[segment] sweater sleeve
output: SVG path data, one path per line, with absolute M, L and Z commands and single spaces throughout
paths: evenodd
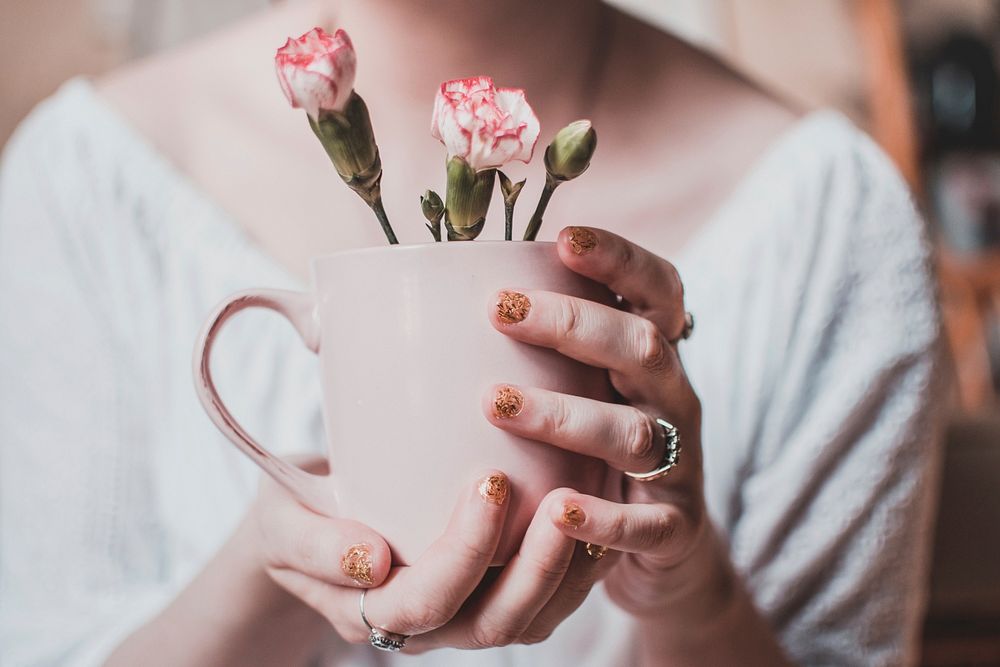
M 869 139 L 839 118 L 824 143 L 806 146 L 781 167 L 797 176 L 746 185 L 756 192 L 756 207 L 742 213 L 768 221 L 763 228 L 749 228 L 718 244 L 729 248 L 732 281 L 713 327 L 723 333 L 708 342 L 728 351 L 709 383 L 724 399 L 706 407 L 706 443 L 737 439 L 746 442 L 721 506 L 734 560 L 790 655 L 804 665 L 893 665 L 914 663 L 924 603 L 939 455 L 942 382 L 938 309 L 923 226 L 895 169 Z
M 158 539 L 150 480 L 145 478 L 148 434 L 125 425 L 141 423 L 134 415 L 152 394 L 137 381 L 143 361 L 136 352 L 144 334 L 133 326 L 148 316 L 143 300 L 135 297 L 136 276 L 129 274 L 125 239 L 104 225 L 112 212 L 106 205 L 114 181 L 96 178 L 89 145 L 61 127 L 47 103 L 25 122 L 7 146 L 0 169 L 0 665 L 98 665 L 121 639 L 159 609 L 171 595 L 157 567 L 163 556 L 151 552 Z

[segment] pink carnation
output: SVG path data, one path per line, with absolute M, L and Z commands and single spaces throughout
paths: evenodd
M 530 161 L 540 128 L 538 119 L 526 100 L 523 89 L 496 89 L 491 78 L 482 76 L 449 81 L 442 84 L 436 96 L 431 131 L 433 136 L 446 146 L 449 157 L 460 156 L 476 171 L 499 167 L 513 160 Z
M 321 110 L 342 111 L 350 96 L 354 85 L 356 69 L 356 56 L 351 40 L 345 31 L 339 29 L 331 36 L 320 28 L 315 28 L 295 40 L 289 38 L 284 46 L 278 49 L 275 58 L 277 75 L 283 91 L 293 107 L 305 109 L 312 118 L 317 119 Z

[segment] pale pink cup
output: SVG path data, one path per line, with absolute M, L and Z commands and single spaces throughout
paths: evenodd
M 540 500 L 552 489 L 565 486 L 594 495 L 602 490 L 604 463 L 509 434 L 491 425 L 482 414 L 483 397 L 495 383 L 523 384 L 603 400 L 612 400 L 606 372 L 571 360 L 551 350 L 515 342 L 494 329 L 487 318 L 498 290 L 518 287 L 549 290 L 611 304 L 612 295 L 606 288 L 563 267 L 551 242 L 475 241 L 398 246 L 341 252 L 312 260 L 314 294 L 264 289 L 250 290 L 230 296 L 211 314 L 195 348 L 194 369 L 198 394 L 211 419 L 235 445 L 308 507 L 324 515 L 350 518 L 371 526 L 388 540 L 396 564 L 411 564 L 443 531 L 463 488 L 475 483 L 476 475 L 497 468 L 511 479 L 511 511 L 493 564 L 504 564 L 516 551 Z M 220 328 L 231 316 L 248 307 L 271 308 L 290 320 L 308 347 L 319 355 L 331 475 L 312 475 L 271 455 L 236 422 L 215 391 L 210 370 L 210 352 Z

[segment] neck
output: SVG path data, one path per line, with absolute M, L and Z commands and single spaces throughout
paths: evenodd
M 359 53 L 358 89 L 362 92 L 376 88 L 382 82 L 391 81 L 396 95 L 427 107 L 441 81 L 482 74 L 491 75 L 499 86 L 523 88 L 535 108 L 550 118 L 569 120 L 587 114 L 596 82 L 592 71 L 602 55 L 600 33 L 604 8 L 599 0 L 494 1 L 436 0 L 417 2 L 394 0 L 366 0 L 362 2 L 327 0 L 321 5 L 328 27 L 343 27 L 350 33 Z M 406 69 L 407 76 L 399 77 L 399 70 Z

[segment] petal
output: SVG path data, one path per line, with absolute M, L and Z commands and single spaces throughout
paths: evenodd
M 475 91 L 490 91 L 494 90 L 493 80 L 489 77 L 485 76 L 476 76 L 463 79 L 457 79 L 444 82 L 441 86 L 441 91 L 459 93 L 466 97 Z
M 304 108 L 314 118 L 318 117 L 319 110 L 334 108 L 338 91 L 336 84 L 326 76 L 299 68 L 286 68 L 285 73 L 285 78 L 293 92 L 295 102 L 292 106 Z
M 518 129 L 518 135 L 521 146 L 521 150 L 514 154 L 512 159 L 520 160 L 526 163 L 530 161 L 540 132 L 540 124 L 536 115 L 526 100 L 523 89 L 501 89 L 497 92 L 496 99 L 497 105 L 508 113 Z
M 282 89 L 294 107 L 305 108 L 315 118 L 320 109 L 342 110 L 353 90 L 356 72 L 356 55 L 351 40 L 345 31 L 339 30 L 332 36 L 319 28 L 315 28 L 296 39 L 288 39 L 275 55 L 275 61 Z

